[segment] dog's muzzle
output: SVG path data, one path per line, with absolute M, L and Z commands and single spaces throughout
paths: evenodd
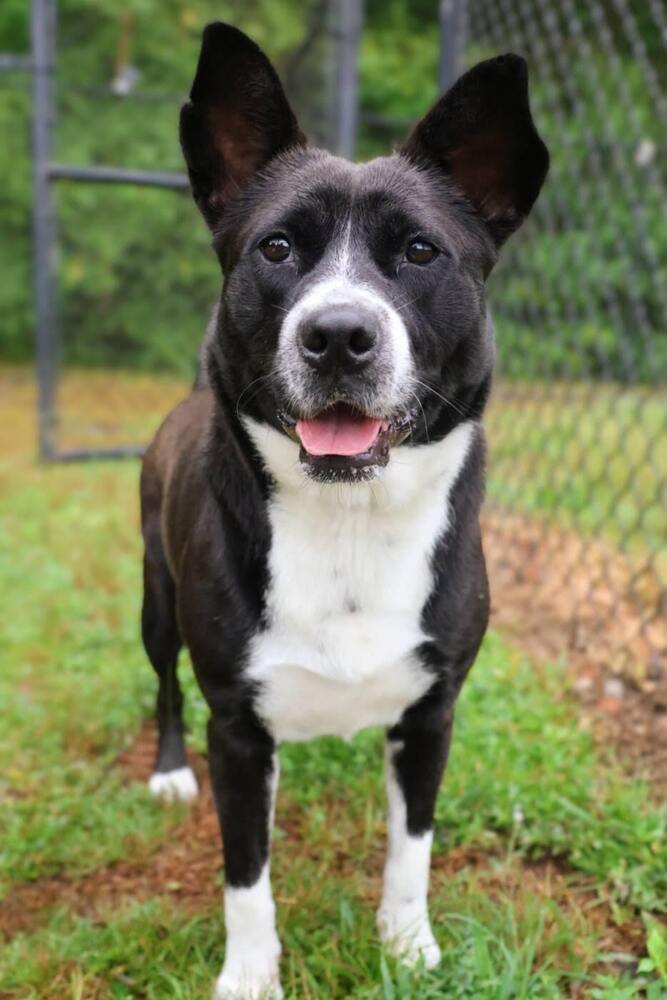
M 300 442 L 300 460 L 311 476 L 322 481 L 355 481 L 371 478 L 388 462 L 390 446 L 405 435 L 412 365 L 407 331 L 398 313 L 373 289 L 339 280 L 328 280 L 316 284 L 297 301 L 285 318 L 280 335 L 277 370 L 285 399 L 289 401 L 283 423 L 289 434 Z

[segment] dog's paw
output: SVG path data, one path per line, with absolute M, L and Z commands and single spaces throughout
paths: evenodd
M 180 802 L 192 802 L 198 795 L 198 783 L 190 766 L 186 766 L 165 772 L 154 772 L 148 783 L 149 790 L 155 797 L 169 803 Z
M 226 959 L 222 972 L 217 981 L 214 990 L 212 1000 L 282 1000 L 283 993 L 279 980 L 278 961 L 267 962 L 260 960 L 251 964 L 237 963 Z
M 377 922 L 381 940 L 389 952 L 405 964 L 415 967 L 422 965 L 427 969 L 435 968 L 439 964 L 441 957 L 441 951 L 434 937 L 427 912 L 423 907 L 416 907 L 410 902 L 389 905 L 383 904 L 377 912 Z

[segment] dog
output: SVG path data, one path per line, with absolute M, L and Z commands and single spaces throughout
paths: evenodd
M 433 968 L 441 956 L 426 910 L 434 805 L 448 754 L 455 701 L 488 625 L 489 597 L 479 524 L 484 485 L 485 445 L 480 422 L 490 390 L 495 349 L 484 286 L 503 244 L 531 210 L 548 171 L 548 152 L 530 116 L 526 62 L 512 53 L 482 62 L 459 78 L 393 154 L 358 165 L 308 146 L 274 69 L 261 50 L 236 28 L 217 22 L 206 27 L 190 97 L 180 112 L 180 138 L 195 200 L 210 230 L 224 276 L 223 292 L 205 339 L 193 393 L 169 414 L 144 456 L 141 483 L 145 591 L 141 621 L 145 648 L 159 679 L 157 761 L 149 788 L 164 798 L 190 800 L 198 789 L 186 757 L 177 658 L 183 644 L 189 649 L 198 683 L 209 707 L 208 741 L 211 782 L 224 845 L 226 951 L 214 998 L 280 996 L 278 939 L 269 876 L 269 843 L 277 785 L 279 743 L 333 734 L 346 737 L 368 726 L 385 726 L 389 841 L 377 927 L 384 945 L 405 962 Z

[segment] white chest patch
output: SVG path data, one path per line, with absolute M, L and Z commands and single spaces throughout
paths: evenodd
M 299 465 L 297 445 L 271 428 L 247 420 L 247 427 L 277 486 L 269 510 L 273 538 L 269 558 L 268 628 L 252 640 L 247 673 L 259 683 L 258 711 L 277 740 L 303 740 L 327 733 L 347 737 L 364 727 L 395 724 L 404 710 L 427 690 L 434 680 L 422 667 L 414 651 L 427 637 L 422 630 L 421 613 L 432 587 L 431 559 L 435 543 L 449 527 L 449 494 L 464 462 L 476 425 L 467 421 L 436 445 L 396 448 L 382 477 L 368 484 L 321 485 L 308 480 Z

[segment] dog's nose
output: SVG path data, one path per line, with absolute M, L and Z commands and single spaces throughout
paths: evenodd
M 311 367 L 324 374 L 329 374 L 336 370 L 347 373 L 361 371 L 373 358 L 379 338 L 378 324 L 372 318 L 362 313 L 355 307 L 343 305 L 332 305 L 326 307 L 307 319 L 302 325 L 299 334 L 301 355 Z

